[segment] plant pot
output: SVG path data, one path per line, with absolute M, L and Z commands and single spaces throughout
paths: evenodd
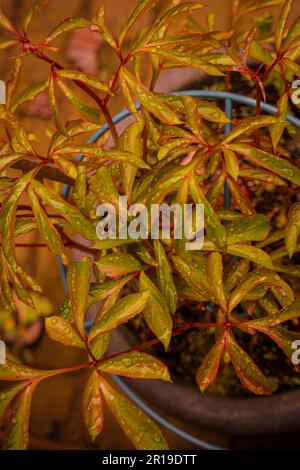
M 278 434 L 300 430 L 300 389 L 276 394 L 271 396 L 242 398 L 228 397 L 206 394 L 202 395 L 197 387 L 179 382 L 167 383 L 157 380 L 148 381 L 136 380 L 125 380 L 129 386 L 157 407 L 163 410 L 202 428 L 234 435 L 263 435 Z M 113 332 L 109 355 L 131 348 L 139 342 L 128 327 L 122 327 Z

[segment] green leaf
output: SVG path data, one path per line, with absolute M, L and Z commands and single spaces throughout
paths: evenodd
M 221 335 L 215 344 L 204 358 L 201 364 L 196 373 L 196 381 L 199 388 L 203 394 L 207 387 L 213 383 L 217 375 L 220 365 L 221 360 L 223 355 L 225 340 L 225 336 Z
M 251 145 L 239 143 L 240 144 L 231 144 L 229 148 L 244 156 L 247 160 L 272 172 L 300 186 L 300 169 L 299 169 L 288 161 L 269 153 L 259 149 L 252 147 Z
M 35 382 L 27 386 L 25 390 L 18 399 L 18 400 L 15 406 L 7 428 L 5 434 L 3 444 L 3 450 L 26 450 L 29 442 L 29 427 L 30 411 L 32 396 L 36 387 L 37 383 Z
M 99 259 L 95 263 L 100 272 L 104 274 L 109 277 L 119 277 L 124 275 L 141 271 L 142 266 L 139 262 L 135 257 L 128 253 L 113 253 L 104 256 Z
M 143 107 L 152 114 L 166 124 L 175 125 L 181 123 L 175 112 L 159 97 L 155 93 L 151 92 L 135 77 L 130 73 L 127 69 L 123 68 L 123 74 L 126 81 L 129 86 Z
M 65 32 L 69 32 L 75 30 L 73 29 L 85 28 L 91 26 L 91 22 L 88 20 L 84 18 L 68 18 L 64 20 L 58 25 L 58 26 L 54 28 L 48 36 L 46 40 L 48 41 L 46 42 L 51 42 Z
M 280 140 L 287 125 L 287 122 L 285 121 L 287 112 L 288 110 L 288 105 L 289 97 L 288 93 L 284 93 L 280 98 L 278 101 L 278 106 L 277 104 L 278 110 L 279 122 L 270 127 L 270 132 L 271 138 L 274 151 L 276 153 L 277 148 Z
M 119 40 L 119 44 L 121 45 L 124 39 L 128 32 L 140 17 L 144 15 L 153 5 L 155 2 L 155 0 L 141 0 L 137 5 L 131 14 L 126 22 L 121 29 L 118 40 Z
M 16 217 L 16 213 L 18 201 L 26 189 L 28 185 L 39 169 L 37 167 L 21 177 L 17 182 L 5 200 L 2 206 L 0 216 L 0 228 L 2 235 L 3 243 L 2 248 L 5 259 L 15 274 L 20 277 L 34 290 L 41 293 L 41 288 L 36 281 L 19 266 L 16 260 L 15 254 L 14 235 L 14 229 Z
M 79 111 L 84 117 L 90 120 L 99 124 L 100 124 L 101 120 L 101 113 L 100 109 L 92 108 L 84 104 L 62 80 L 58 79 L 57 78 L 57 83 L 58 85 L 61 89 L 63 93 L 69 100 Z
M 235 371 L 243 385 L 252 392 L 258 395 L 268 395 L 275 391 L 278 385 L 271 379 L 265 376 L 261 370 L 256 365 L 251 358 L 239 345 L 231 332 L 227 331 L 225 332 L 226 340 L 226 350 L 229 354 Z
M 71 300 L 71 304 L 72 316 L 76 324 L 79 331 L 83 337 L 85 337 L 84 322 L 85 311 L 86 307 L 90 284 L 91 270 L 91 262 L 90 258 L 84 257 L 80 262 L 71 264 L 68 270 L 67 277 L 67 282 L 69 295 Z
M 132 351 L 119 354 L 100 363 L 97 368 L 99 370 L 106 373 L 119 375 L 127 377 L 151 379 L 160 379 L 167 382 L 171 381 L 167 366 L 162 362 L 149 354 L 137 351 Z
M 258 181 L 260 181 L 278 186 L 286 186 L 287 184 L 286 182 L 276 175 L 265 170 L 257 169 L 246 168 L 242 168 L 239 172 L 239 176 L 242 178 Z
M 75 145 L 63 147 L 59 148 L 54 152 L 60 155 L 74 153 L 81 154 L 97 158 L 97 162 L 101 163 L 110 160 L 112 161 L 128 163 L 137 168 L 149 169 L 148 164 L 130 152 L 120 151 L 114 149 L 108 150 L 99 148 L 97 145 L 89 144 L 91 145 Z
M 32 187 L 29 187 L 28 193 L 30 198 L 35 219 L 39 230 L 41 234 L 45 239 L 49 250 L 58 255 L 62 257 L 64 264 L 68 264 L 68 258 L 65 253 L 64 246 L 61 239 L 58 231 L 51 221 L 48 217 L 47 214 L 41 204 Z
M 247 326 L 252 327 L 250 328 L 272 327 L 290 320 L 300 317 L 300 300 L 298 299 L 289 305 L 275 313 L 259 319 L 252 320 L 247 322 Z
M 250 264 L 249 260 L 241 258 L 242 259 L 237 259 L 234 263 L 230 264 L 225 271 L 224 280 L 224 286 L 227 292 L 229 292 L 236 287 L 239 282 L 245 277 L 249 270 L 250 266 Z
M 99 383 L 106 402 L 111 411 L 127 436 L 137 449 L 142 450 L 163 450 L 168 449 L 168 445 L 163 436 L 158 426 L 140 409 L 135 405 L 106 380 L 102 376 Z
M 300 65 L 294 61 L 286 57 L 285 56 L 282 61 L 297 77 L 300 77 Z
M 115 49 L 119 48 L 116 42 L 108 28 L 106 24 L 105 17 L 105 11 L 104 7 L 99 7 L 92 19 L 92 23 L 93 23 L 92 29 L 94 29 L 94 25 L 98 28 L 103 38 L 109 45 Z
M 90 186 L 93 192 L 95 193 L 101 204 L 109 203 L 114 205 L 117 210 L 119 206 L 119 194 L 114 183 L 111 173 L 110 169 L 107 167 L 103 167 L 98 169 L 94 175 L 90 179 Z
M 6 411 L 8 407 L 12 401 L 20 391 L 26 387 L 26 383 L 23 382 L 13 386 L 8 389 L 2 390 L 0 393 L 0 423 L 2 423 L 3 418 Z
M 171 2 L 163 12 L 161 16 L 149 30 L 144 37 L 141 38 L 141 43 L 148 43 L 153 37 L 155 38 L 158 33 L 166 26 L 170 24 L 178 15 L 185 14 L 202 8 L 204 6 L 196 2 L 184 2 L 175 5 Z
M 99 80 L 95 77 L 91 75 L 82 72 L 70 70 L 63 69 L 61 70 L 56 70 L 55 72 L 57 76 L 67 79 L 84 83 L 87 85 L 100 91 L 109 92 L 109 87 L 103 82 Z
M 12 46 L 18 44 L 18 41 L 14 40 L 0 40 L 0 50 L 3 50 Z
M 169 262 L 162 244 L 161 244 L 159 240 L 154 240 L 153 244 L 155 256 L 157 263 L 156 271 L 158 279 L 158 282 L 160 289 L 164 296 L 171 313 L 174 314 L 176 310 L 177 306 L 177 294 L 172 275 L 172 271 Z
M 52 73 L 50 77 L 49 86 L 49 102 L 51 110 L 53 120 L 56 127 L 61 133 L 67 136 L 67 134 L 59 114 L 59 109 L 56 97 L 55 91 L 55 87 L 56 79 L 54 74 Z
M 23 104 L 27 102 L 33 101 L 38 95 L 48 88 L 49 84 L 49 80 L 48 79 L 43 82 L 36 85 L 34 85 L 30 87 L 25 90 L 14 99 L 12 108 L 12 112 L 15 112 L 18 107 Z
M 221 223 L 219 218 L 214 210 L 210 204 L 207 200 L 202 190 L 198 184 L 197 184 L 195 176 L 193 175 L 190 180 L 189 186 L 191 195 L 195 203 L 204 205 L 205 219 L 206 226 L 209 237 L 216 246 L 222 248 L 226 247 L 226 232 L 225 228 Z
M 225 138 L 222 143 L 223 145 L 228 144 L 238 137 L 239 137 L 250 132 L 253 132 L 261 127 L 265 127 L 269 126 L 278 122 L 278 118 L 273 116 L 255 116 L 257 117 L 252 117 L 242 120 Z M 227 146 L 233 150 L 234 150 L 233 146 Z
M 238 218 L 240 219 L 234 221 L 226 226 L 227 238 L 228 245 L 234 244 L 246 241 L 260 241 L 265 239 L 269 235 L 270 227 L 270 223 L 268 217 L 261 214 Z
M 1 172 L 6 169 L 10 166 L 14 164 L 16 162 L 20 160 L 27 159 L 28 157 L 28 155 L 27 154 L 19 153 L 10 153 L 12 154 L 2 155 L 1 154 L 0 165 L 0 172 Z
M 120 300 L 104 314 L 100 321 L 95 324 L 90 331 L 89 339 L 92 339 L 101 334 L 107 331 L 109 331 L 126 322 L 144 310 L 145 306 L 147 305 L 149 294 L 145 292 L 146 293 L 137 293 L 128 295 L 124 297 Z
M 144 124 L 140 122 L 135 122 L 127 127 L 122 135 L 120 145 L 120 149 L 128 152 L 132 153 L 141 159 L 143 158 L 143 145 L 142 132 L 144 128 Z M 130 205 L 132 196 L 132 191 L 135 179 L 137 173 L 137 169 L 131 165 L 125 163 L 121 166 L 123 166 L 122 177 L 123 186 Z
M 169 345 L 172 333 L 173 324 L 169 309 L 165 299 L 161 292 L 145 273 L 141 272 L 139 279 L 139 290 L 142 292 L 147 292 L 149 295 L 148 302 L 143 312 L 144 318 L 148 326 L 157 338 L 161 341 L 167 351 Z
M 259 286 L 280 287 L 280 283 L 281 279 L 277 273 L 263 269 L 258 269 L 253 271 L 244 278 L 243 278 L 239 284 L 232 293 L 230 299 L 229 307 L 229 311 L 232 311 L 242 300 L 245 297 L 253 290 Z
M 85 344 L 76 331 L 75 331 L 70 322 L 63 318 L 58 316 L 53 316 L 49 318 L 46 318 L 45 323 L 46 333 L 52 340 L 57 341 L 67 346 L 72 346 L 81 348 L 85 350 Z
M 34 0 L 26 13 L 23 23 L 23 28 L 26 33 L 27 31 L 29 26 L 34 16 L 41 11 L 41 10 L 48 2 L 48 0 Z
M 227 148 L 224 148 L 223 151 L 224 155 L 225 167 L 226 171 L 233 179 L 233 180 L 237 181 L 239 174 L 239 160 L 237 157 L 236 153 L 231 150 Z
M 288 18 L 292 8 L 293 0 L 286 0 L 283 6 L 276 30 L 275 37 L 275 46 L 277 51 L 280 51 L 281 49 L 282 42 L 284 37 L 284 33 L 287 25 Z
M 205 257 L 200 264 L 199 259 L 201 258 L 197 257 L 197 263 L 190 263 L 184 260 L 177 255 L 172 257 L 172 261 L 174 265 L 176 270 L 187 284 L 191 288 L 200 293 L 200 295 L 205 297 L 210 298 L 210 288 L 207 277 L 206 267 L 207 261 Z
M 267 328 L 260 327 L 255 329 L 268 336 L 282 349 L 287 356 L 290 361 L 292 360 L 292 356 L 295 351 L 293 347 L 293 343 L 300 340 L 300 334 L 281 328 L 273 328 L 265 327 Z
M 285 244 L 290 258 L 293 256 L 296 250 L 297 243 L 300 233 L 300 203 L 294 203 L 289 209 L 287 222 L 285 228 Z
M 272 56 L 269 51 L 265 48 L 257 41 L 253 41 L 250 48 L 250 56 L 255 59 L 269 66 L 272 65 L 272 64 L 274 60 Z
M 8 19 L 4 14 L 1 8 L 0 10 L 0 25 L 5 29 L 10 32 L 14 34 L 15 33 L 15 29 L 11 23 Z
M 223 281 L 223 267 L 222 256 L 219 252 L 214 252 L 209 255 L 207 265 L 207 277 L 208 281 L 212 294 L 216 300 L 216 301 L 223 311 L 226 312 L 227 310 L 227 301 L 225 295 Z
M 102 394 L 100 390 L 100 383 L 97 371 L 94 370 L 89 377 L 86 384 L 83 394 L 82 406 L 83 410 L 83 415 L 86 426 L 93 442 L 96 438 L 102 431 L 104 423 L 104 418 L 103 399 Z
M 48 189 L 42 184 L 35 180 L 32 184 L 37 195 L 42 199 L 45 204 L 49 205 L 60 214 L 73 226 L 76 231 L 84 237 L 91 240 L 96 240 L 97 238 L 96 231 L 91 222 L 91 221 L 84 217 L 78 209 L 64 201 L 64 200 L 53 191 Z
M 174 62 L 174 67 L 179 65 L 185 67 L 189 67 L 201 70 L 207 74 L 214 76 L 224 76 L 224 73 L 220 71 L 217 67 L 202 59 L 197 57 L 197 56 L 185 53 L 177 52 L 172 52 L 159 48 L 148 46 L 142 50 L 143 52 L 147 52 L 151 54 L 155 54 L 159 56 Z

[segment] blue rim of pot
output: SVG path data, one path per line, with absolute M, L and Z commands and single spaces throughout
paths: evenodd
M 182 438 L 200 448 L 210 450 L 223 450 L 225 449 L 211 444 L 183 430 L 159 414 L 152 408 L 137 394 L 118 376 L 113 376 L 113 379 L 121 389 L 131 400 L 156 421 L 165 428 Z M 213 99 L 221 100 L 225 101 L 225 115 L 232 121 L 232 115 L 233 103 L 241 104 L 252 107 L 256 107 L 256 100 L 242 95 L 223 91 L 203 90 L 183 90 L 171 93 L 173 95 L 188 95 L 196 98 Z M 90 144 L 96 143 L 103 135 L 109 131 L 109 127 L 106 123 L 101 129 L 94 133 L 87 143 Z M 113 123 L 116 125 L 131 115 L 130 111 L 124 109 L 113 118 Z M 67 291 L 66 274 L 66 269 L 62 262 L 61 256 L 59 258 L 59 269 L 65 292 Z M 231 204 L 231 196 L 229 188 L 225 182 L 224 195 L 224 208 L 229 209 Z M 264 112 L 275 115 L 278 111 L 275 106 L 263 102 L 260 109 Z M 287 114 L 286 118 L 288 122 L 300 129 L 300 120 L 291 114 Z M 71 186 L 65 185 L 62 192 L 62 196 L 67 200 Z M 225 136 L 232 130 L 232 123 L 225 123 Z M 88 330 L 94 322 L 88 320 L 85 325 Z M 79 161 L 83 159 L 82 155 L 76 157 Z M 137 105 L 138 110 L 141 107 Z

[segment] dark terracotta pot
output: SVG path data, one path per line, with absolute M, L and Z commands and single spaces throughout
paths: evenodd
M 175 382 L 171 384 L 155 380 L 127 380 L 128 385 L 157 407 L 191 423 L 207 429 L 233 435 L 259 435 L 278 434 L 300 430 L 300 389 L 267 397 L 239 398 L 217 396 L 207 394 L 201 395 L 197 387 Z M 123 327 L 113 333 L 112 342 L 110 353 L 122 352 L 137 343 L 135 338 L 128 328 Z

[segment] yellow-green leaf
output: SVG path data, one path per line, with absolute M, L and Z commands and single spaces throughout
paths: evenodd
M 101 371 L 106 373 L 119 375 L 127 377 L 151 379 L 160 379 L 169 382 L 171 381 L 167 366 L 162 362 L 151 355 L 143 352 L 135 351 L 119 354 L 118 355 L 103 361 L 97 368 Z
M 75 29 L 84 28 L 85 28 L 91 25 L 90 21 L 84 18 L 68 18 L 64 20 L 61 23 L 51 31 L 47 38 L 47 42 L 51 42 L 52 41 L 65 32 L 69 32 Z
M 227 301 L 225 295 L 223 281 L 223 267 L 222 256 L 219 252 L 214 252 L 209 255 L 207 265 L 207 277 L 210 288 L 214 297 L 215 297 L 216 301 L 223 311 L 226 312 L 227 310 Z
M 144 272 L 141 272 L 139 280 L 139 288 L 141 292 L 148 292 L 149 295 L 148 302 L 144 309 L 143 314 L 145 320 L 148 326 L 157 338 L 161 341 L 167 351 L 169 345 L 172 333 L 173 324 L 167 303 L 162 293 Z
M 290 259 L 296 251 L 297 242 L 300 234 L 300 203 L 296 203 L 291 206 L 288 215 L 287 223 L 285 227 L 285 243 Z
M 269 153 L 265 151 L 255 148 L 251 145 L 240 143 L 235 144 L 231 144 L 229 148 L 244 156 L 248 160 L 255 164 L 264 168 L 300 186 L 300 169 L 295 166 L 288 161 L 275 155 Z
M 102 394 L 100 390 L 100 383 L 97 371 L 94 370 L 89 377 L 86 384 L 83 394 L 82 406 L 83 410 L 83 415 L 86 426 L 93 442 L 101 432 L 103 428 L 104 422 L 104 418 L 103 399 Z
M 227 331 L 225 332 L 226 342 L 226 350 L 229 354 L 235 371 L 243 385 L 252 392 L 258 395 L 268 395 L 274 392 L 278 385 L 271 379 L 265 376 L 261 370 L 256 365 L 249 355 L 241 348 L 234 337 L 231 332 Z
M 100 386 L 106 402 L 108 406 L 123 430 L 129 439 L 138 450 L 163 450 L 168 449 L 168 445 L 163 436 L 158 426 L 140 409 L 122 394 L 103 377 L 100 378 Z
M 139 262 L 135 257 L 128 253 L 113 253 L 104 256 L 98 259 L 95 263 L 97 267 L 101 272 L 107 276 L 112 277 L 119 277 L 128 274 L 138 272 L 142 269 L 142 265 Z
M 181 123 L 175 112 L 159 97 L 154 92 L 150 92 L 143 84 L 126 69 L 124 67 L 123 71 L 125 79 L 132 91 L 136 96 L 139 101 L 144 108 L 151 113 L 156 117 L 166 124 L 175 125 Z
M 52 340 L 57 341 L 67 346 L 72 346 L 81 348 L 85 350 L 85 344 L 78 334 L 74 329 L 70 322 L 63 318 L 58 316 L 53 316 L 45 319 L 45 323 L 46 333 Z
M 128 32 L 131 28 L 141 16 L 145 14 L 153 5 L 155 2 L 155 0 L 141 0 L 137 5 L 121 29 L 121 30 L 119 34 L 119 44 L 121 45 L 124 39 Z
M 63 78 L 75 81 L 79 81 L 86 84 L 87 85 L 100 91 L 108 92 L 109 91 L 109 87 L 103 82 L 92 75 L 77 71 L 63 69 L 61 70 L 56 70 L 56 75 Z
M 171 267 L 162 244 L 161 244 L 159 240 L 154 240 L 153 246 L 154 248 L 155 258 L 157 262 L 156 272 L 160 289 L 164 296 L 171 313 L 174 314 L 176 310 L 177 306 L 177 295 L 176 290 L 173 279 Z
M 67 276 L 67 280 L 68 290 L 71 302 L 72 316 L 76 324 L 79 331 L 83 337 L 85 336 L 84 323 L 85 311 L 89 292 L 91 272 L 91 262 L 90 258 L 85 257 L 79 262 L 71 264 L 68 270 Z
M 204 358 L 201 364 L 196 373 L 196 382 L 201 392 L 203 393 L 209 385 L 213 383 L 217 375 L 220 365 L 221 360 L 223 355 L 225 340 L 224 336 L 222 334 L 219 338 L 215 344 Z
M 23 21 L 23 28 L 26 33 L 27 31 L 29 26 L 34 16 L 35 15 L 40 12 L 43 7 L 48 3 L 48 0 L 34 0 L 27 11 L 25 17 Z
M 145 306 L 147 305 L 149 294 L 146 292 L 142 293 L 137 293 L 128 295 L 124 297 L 120 300 L 103 315 L 99 322 L 96 323 L 92 328 L 89 335 L 89 339 L 92 339 L 101 334 L 107 331 L 109 331 L 126 322 L 144 310 Z

